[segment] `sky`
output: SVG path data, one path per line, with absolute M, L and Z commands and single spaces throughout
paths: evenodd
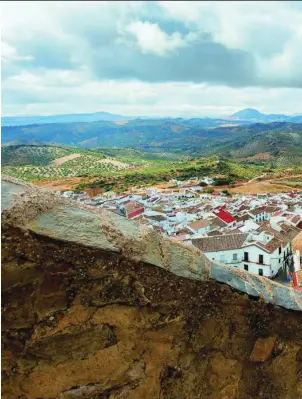
M 212 117 L 229 115 L 243 108 L 255 108 L 265 113 L 302 114 L 302 2 L 280 1 L 232 2 L 148 1 L 122 2 L 90 1 L 42 2 L 11 1 L 1 3 L 1 107 L 3 116 L 30 115 L 45 115 L 71 113 L 85 113 L 102 111 L 131 116 Z

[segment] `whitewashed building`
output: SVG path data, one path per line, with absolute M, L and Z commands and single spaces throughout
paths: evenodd
M 208 259 L 217 261 L 221 263 L 242 269 L 252 273 L 271 278 L 275 277 L 278 273 L 281 267 L 285 267 L 289 263 L 292 256 L 291 243 L 293 238 L 301 231 L 297 228 L 281 222 L 282 223 L 273 227 L 268 225 L 260 231 L 248 233 L 238 233 L 192 239 L 190 242 L 204 252 Z

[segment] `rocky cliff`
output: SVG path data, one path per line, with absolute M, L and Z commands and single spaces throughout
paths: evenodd
M 302 295 L 269 280 L 215 264 L 210 264 L 199 250 L 166 240 L 148 228 L 104 211 L 97 211 L 56 197 L 53 193 L 7 179 L 2 184 L 2 396 L 8 399 L 68 399 L 97 398 L 238 399 L 293 399 L 302 398 Z

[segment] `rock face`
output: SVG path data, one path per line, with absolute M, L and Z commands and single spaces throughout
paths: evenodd
M 8 399 L 157 398 L 246 399 L 251 398 L 302 399 L 302 324 L 301 297 L 285 287 L 243 272 L 234 271 L 217 264 L 210 264 L 200 251 L 164 239 L 151 230 L 138 227 L 135 223 L 105 212 L 99 212 L 65 201 L 33 187 L 7 182 L 2 217 L 2 396 Z M 261 345 L 267 352 L 261 358 Z

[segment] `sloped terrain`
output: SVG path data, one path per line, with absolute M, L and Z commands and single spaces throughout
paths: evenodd
M 27 181 L 50 179 L 57 179 L 69 177 L 88 176 L 93 175 L 110 173 L 121 170 L 127 169 L 131 166 L 126 163 L 107 157 L 100 151 L 96 152 L 88 150 L 50 146 L 34 146 L 20 145 L 18 146 L 11 146 L 3 147 L 2 154 L 3 173 L 17 177 Z
M 89 209 L 75 209 L 75 205 L 57 198 L 51 193 L 6 182 L 2 218 L 2 396 L 9 399 L 68 399 L 125 398 L 252 399 L 259 398 L 290 399 L 302 397 L 302 298 L 288 289 L 263 278 L 216 265 L 209 265 L 201 252 L 160 238 L 155 232 L 142 231 L 135 223 L 104 212 L 100 215 Z
M 51 146 L 45 146 L 16 145 L 12 146 L 3 146 L 1 149 L 1 160 L 2 166 L 11 166 L 34 165 L 39 165 L 44 166 L 49 164 L 56 159 L 61 157 L 70 156 L 75 150 L 70 149 L 61 147 Z
M 177 119 L 141 120 L 131 120 L 126 124 L 118 124 L 108 121 L 103 121 L 80 123 L 57 123 L 20 126 L 6 126 L 2 128 L 2 143 L 45 144 L 70 145 L 85 148 L 107 147 L 132 148 L 147 152 L 181 153 L 187 155 L 206 155 L 219 154 L 235 158 L 250 157 L 258 153 L 268 153 L 277 166 L 298 165 L 302 163 L 300 155 L 302 150 L 302 124 L 286 122 L 257 123 L 250 125 L 211 126 L 205 125 L 202 119 L 183 120 Z

